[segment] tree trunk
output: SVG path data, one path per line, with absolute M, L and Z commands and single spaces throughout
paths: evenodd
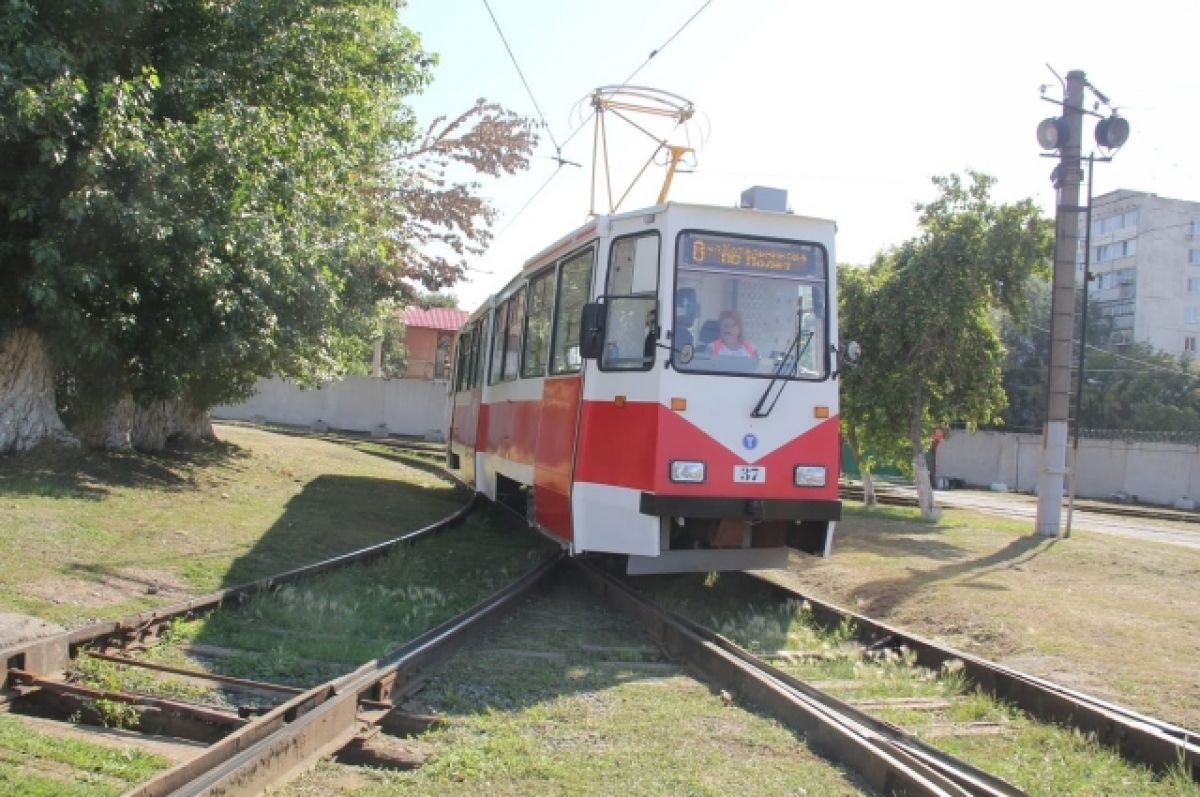
M 40 335 L 30 329 L 18 329 L 0 341 L 0 453 L 22 452 L 48 439 L 78 447 L 78 441 L 67 432 L 57 412 L 55 404 L 54 367 Z
M 922 421 L 924 414 L 924 399 L 921 385 L 916 385 L 910 419 L 910 437 L 914 477 L 919 505 L 923 518 L 933 520 L 940 518 L 941 510 L 936 505 L 922 443 Z
M 846 438 L 859 469 L 863 488 L 863 504 L 867 507 L 873 507 L 877 505 L 877 499 L 869 466 L 862 454 L 857 435 L 853 430 L 847 430 Z
M 171 438 L 180 438 L 189 440 L 210 439 L 214 437 L 208 412 L 197 408 L 185 399 L 156 401 L 144 406 L 138 404 L 127 394 L 101 416 L 85 424 L 79 431 L 80 437 L 88 446 L 112 450 L 134 449 L 144 451 L 161 451 Z

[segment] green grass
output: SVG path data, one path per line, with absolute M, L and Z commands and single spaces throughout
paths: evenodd
M 514 527 L 505 515 L 477 512 L 462 525 L 399 549 L 379 561 L 337 570 L 251 597 L 243 603 L 194 620 L 176 622 L 163 642 L 148 653 L 149 660 L 195 667 L 180 651 L 180 646 L 197 643 L 241 651 L 210 666 L 221 674 L 292 685 L 310 686 L 340 675 L 393 649 L 476 604 L 531 569 L 554 549 L 544 538 L 524 528 Z M 101 688 L 146 691 L 165 697 L 196 695 L 196 688 L 185 682 L 146 675 L 143 671 L 92 661 L 80 670 L 90 683 Z
M 119 616 L 224 587 L 242 583 L 400 535 L 450 513 L 465 500 L 465 492 L 432 468 L 428 454 L 360 441 L 338 442 L 275 434 L 252 428 L 217 426 L 222 441 L 159 454 L 87 452 L 45 448 L 26 456 L 0 456 L 0 609 L 22 613 L 73 627 L 93 618 Z
M 1200 786 L 1178 771 L 1164 776 L 1125 761 L 1116 752 L 1100 747 L 1095 740 L 1071 729 L 1041 723 L 971 687 L 954 666 L 936 672 L 914 666 L 916 656 L 904 650 L 864 656 L 861 647 L 849 644 L 855 629 L 847 624 L 828 631 L 815 625 L 810 608 L 803 601 L 770 599 L 765 591 L 753 584 L 749 590 L 721 589 L 721 582 L 690 575 L 639 581 L 639 586 L 661 603 L 702 624 L 713 628 L 750 651 L 816 651 L 826 655 L 797 664 L 776 662 L 781 669 L 806 682 L 854 681 L 827 687 L 828 693 L 847 701 L 874 699 L 945 698 L 953 700 L 949 709 L 916 709 L 904 706 L 890 707 L 872 713 L 919 736 L 931 736 L 929 742 L 987 771 L 997 774 L 1033 795 L 1188 795 L 1200 797 Z M 966 736 L 966 724 L 996 723 L 999 732 Z M 934 733 L 948 727 L 950 735 Z
M 36 731 L 16 718 L 0 716 L 0 795 L 118 795 L 170 765 L 166 758 L 140 751 L 133 747 L 115 748 Z
M 441 714 L 452 720 L 447 727 L 424 734 L 419 740 L 431 753 L 425 766 L 413 772 L 362 772 L 327 763 L 283 790 L 282 794 L 425 795 L 573 795 L 594 794 L 695 795 L 862 794 L 862 787 L 852 776 L 813 753 L 783 725 L 737 706 L 660 658 L 654 646 L 623 616 L 607 611 L 591 595 L 565 583 L 545 598 L 532 602 L 434 673 L 412 707 Z

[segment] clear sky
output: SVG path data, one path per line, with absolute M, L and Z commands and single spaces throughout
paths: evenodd
M 878 251 L 914 235 L 913 203 L 933 198 L 932 176 L 975 169 L 998 177 L 996 196 L 1004 201 L 1032 197 L 1050 214 L 1055 201 L 1049 175 L 1055 161 L 1042 157 L 1034 135 L 1037 123 L 1058 110 L 1040 95 L 1059 100 L 1063 91 L 1047 64 L 1062 75 L 1080 68 L 1131 123 L 1130 140 L 1111 163 L 1096 166 L 1095 194 L 1126 188 L 1200 201 L 1200 70 L 1196 58 L 1200 5 L 1196 0 L 1124 2 L 1065 0 L 1054 2 L 802 2 L 795 0 L 517 0 L 488 0 L 554 137 L 561 144 L 578 128 L 594 87 L 621 83 L 640 67 L 633 83 L 673 92 L 693 102 L 698 114 L 689 142 L 697 147 L 695 171 L 676 176 L 670 199 L 733 206 L 742 189 L 755 184 L 786 188 L 794 212 L 838 221 L 837 260 L 865 264 Z M 563 146 L 562 156 L 584 165 L 556 170 L 554 145 L 545 130 L 530 172 L 483 185 L 483 191 L 500 211 L 494 243 L 455 292 L 464 308 L 473 309 L 515 274 L 527 258 L 586 220 L 590 204 L 592 123 Z M 431 87 L 412 102 L 423 121 L 461 112 L 481 96 L 532 118 L 538 115 L 482 0 L 411 0 L 401 18 L 441 60 Z M 638 168 L 654 148 L 648 137 L 609 137 L 616 178 Z M 664 171 L 653 165 L 622 211 L 653 204 Z M 1085 148 L 1090 141 L 1094 120 L 1085 122 Z M 683 31 L 666 43 L 702 7 Z

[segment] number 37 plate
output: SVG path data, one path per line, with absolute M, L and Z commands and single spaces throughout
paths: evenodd
M 739 465 L 734 466 L 733 479 L 734 483 L 765 483 L 766 479 L 766 468 L 762 466 L 756 466 Z

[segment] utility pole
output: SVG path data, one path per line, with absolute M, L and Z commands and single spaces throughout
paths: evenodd
M 1069 424 L 1069 403 L 1075 303 L 1075 275 L 1077 260 L 1080 212 L 1079 197 L 1082 180 L 1081 152 L 1082 136 L 1083 96 L 1087 81 L 1084 71 L 1074 70 L 1067 74 L 1062 115 L 1057 132 L 1063 139 L 1059 144 L 1060 160 L 1055 172 L 1055 185 L 1057 189 L 1055 254 L 1053 278 L 1051 335 L 1050 339 L 1047 411 L 1043 437 L 1042 466 L 1039 474 L 1036 531 L 1040 536 L 1057 537 L 1060 531 Z
M 1075 277 L 1079 240 L 1080 213 L 1087 213 L 1087 241 L 1090 248 L 1092 187 L 1092 168 L 1097 159 L 1093 154 L 1088 156 L 1088 207 L 1079 207 L 1079 196 L 1083 173 L 1081 156 L 1083 115 L 1101 116 L 1096 112 L 1101 102 L 1110 108 L 1109 116 L 1100 120 L 1094 131 L 1097 145 L 1109 153 L 1122 146 L 1128 138 L 1129 125 L 1104 94 L 1088 81 L 1083 71 L 1072 70 L 1063 83 L 1062 116 L 1044 120 L 1037 128 L 1038 141 L 1043 149 L 1059 151 L 1059 163 L 1052 175 L 1057 192 L 1055 253 L 1052 295 L 1052 311 L 1046 418 L 1043 437 L 1042 464 L 1039 474 L 1036 534 L 1058 538 L 1061 524 L 1063 487 L 1066 468 L 1075 301 Z M 1081 332 L 1077 412 L 1082 403 L 1083 379 L 1083 348 L 1086 344 L 1086 282 L 1090 252 L 1085 252 L 1084 328 Z M 1092 111 L 1084 108 L 1084 91 L 1089 88 L 1098 101 Z M 1073 505 L 1076 481 L 1073 477 L 1070 497 Z M 1078 448 L 1078 427 L 1076 433 L 1076 453 Z

